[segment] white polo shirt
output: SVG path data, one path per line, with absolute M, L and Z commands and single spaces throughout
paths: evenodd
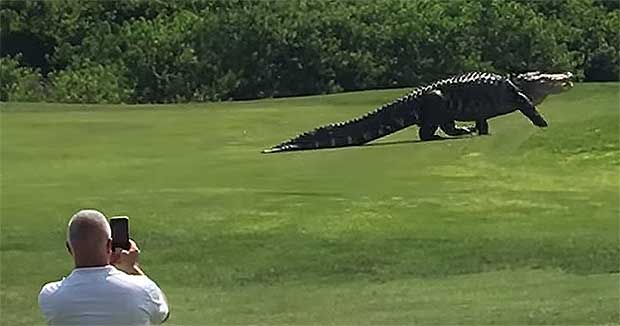
M 49 325 L 65 325 L 69 324 L 90 325 L 145 325 L 162 323 L 167 317 L 169 309 L 160 288 L 151 280 L 145 276 L 130 275 L 118 270 L 114 266 L 109 265 L 100 267 L 78 268 L 74 269 L 70 275 L 62 280 L 44 285 L 39 295 L 39 305 Z

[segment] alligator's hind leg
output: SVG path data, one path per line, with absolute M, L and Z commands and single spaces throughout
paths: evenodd
M 436 131 L 438 127 L 438 125 L 434 124 L 424 124 L 420 127 L 419 132 L 419 138 L 424 141 L 442 139 L 442 137 L 438 135 L 435 134 Z
M 485 120 L 479 120 L 477 121 L 476 122 L 475 127 L 478 132 L 479 135 L 487 135 L 488 133 L 488 127 L 489 129 L 488 122 Z
M 441 91 L 435 90 L 421 97 L 419 103 L 422 113 L 422 118 L 419 123 L 420 127 L 419 132 L 419 138 L 424 141 L 442 139 L 442 137 L 435 134 L 436 131 L 442 122 L 446 120 L 446 101 Z
M 451 121 L 445 122 L 440 125 L 440 127 L 447 135 L 452 136 L 458 136 L 470 134 L 475 132 L 475 128 L 462 127 L 458 127 L 456 126 L 454 121 L 452 119 Z

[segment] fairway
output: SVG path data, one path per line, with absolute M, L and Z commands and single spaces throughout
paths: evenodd
M 356 325 L 363 324 L 582 324 L 619 324 L 619 209 L 620 203 L 619 84 L 577 84 L 572 91 L 549 98 L 538 108 L 550 124 L 548 129 L 538 129 L 519 113 L 490 120 L 490 135 L 420 143 L 414 126 L 366 146 L 264 155 L 260 151 L 320 125 L 350 119 L 404 94 L 406 90 L 386 90 L 311 97 L 202 104 L 125 106 L 3 103 L 0 117 L 1 137 L 1 325 L 28 325 L 44 323 L 36 302 L 41 285 L 71 273 L 72 263 L 63 243 L 67 219 L 81 207 L 99 208 L 107 215 L 130 215 L 132 234 L 142 249 L 141 262 L 146 272 L 167 293 L 172 312 L 169 325 L 278 324 Z

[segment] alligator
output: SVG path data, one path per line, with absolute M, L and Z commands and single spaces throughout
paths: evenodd
M 571 81 L 573 74 L 569 72 L 552 74 L 541 73 L 536 71 L 521 74 L 501 75 L 492 73 L 476 72 L 467 73 L 440 80 L 426 86 L 414 88 L 411 92 L 360 117 L 347 121 L 319 127 L 263 151 L 263 153 L 330 148 L 361 145 L 393 133 L 413 125 L 419 126 L 419 137 L 422 141 L 442 139 L 436 132 L 439 127 L 448 136 L 455 137 L 477 133 L 482 136 L 489 133 L 488 119 L 510 113 L 518 110 L 523 114 L 537 127 L 548 127 L 547 123 L 536 108 L 548 95 L 558 93 L 569 89 L 574 85 Z M 454 121 L 476 122 L 474 126 L 458 127 Z

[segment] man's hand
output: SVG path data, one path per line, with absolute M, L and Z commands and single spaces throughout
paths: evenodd
M 143 271 L 139 268 L 138 260 L 140 251 L 137 245 L 134 241 L 130 239 L 130 246 L 129 250 L 124 250 L 120 248 L 116 248 L 112 254 L 110 259 L 110 263 L 120 270 L 128 274 L 133 275 L 145 275 Z

